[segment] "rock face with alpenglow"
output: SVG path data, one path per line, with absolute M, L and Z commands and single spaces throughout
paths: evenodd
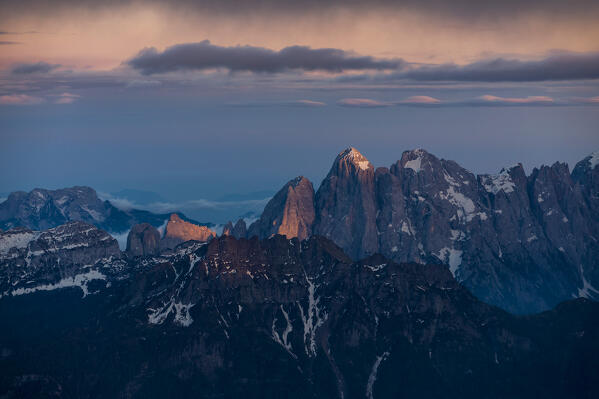
M 187 222 L 182 219 L 176 214 L 172 214 L 166 226 L 165 234 L 161 241 L 161 248 L 166 249 L 171 249 L 177 246 L 177 245 L 186 241 L 199 241 L 204 242 L 208 241 L 216 236 L 216 233 L 207 227 L 193 224 L 194 223 Z
M 257 236 L 261 238 L 266 238 L 278 234 L 291 238 L 298 237 L 301 241 L 311 235 L 312 231 L 312 226 L 315 217 L 314 206 L 314 190 L 311 182 L 305 177 L 299 176 L 286 184 L 267 204 L 260 219 L 251 225 L 248 233 L 248 237 Z
M 443 265 L 399 264 L 377 255 L 355 262 L 331 241 L 318 235 L 302 241 L 277 235 L 266 240 L 220 237 L 207 243 L 188 242 L 159 257 L 129 258 L 107 261 L 101 270 L 106 279 L 87 282 L 85 299 L 70 286 L 0 298 L 0 320 L 11 328 L 0 328 L 0 397 L 29 397 L 162 398 L 166 397 L 289 398 L 530 398 L 585 398 L 599 389 L 595 371 L 599 368 L 599 304 L 584 298 L 562 304 L 552 311 L 530 317 L 516 317 L 474 298 Z
M 38 291 L 48 291 L 65 287 L 78 286 L 87 294 L 87 284 L 93 280 L 105 280 L 105 274 L 99 270 L 102 263 L 117 261 L 121 256 L 117 241 L 104 231 L 84 222 L 70 222 L 64 225 L 44 231 L 33 231 L 23 228 L 17 228 L 0 234 L 0 265 L 2 269 L 0 276 L 0 296 L 16 296 Z
M 160 249 L 160 232 L 154 227 L 148 223 L 144 223 L 133 226 L 128 235 L 126 251 L 130 256 L 148 256 L 158 254 Z
M 376 253 L 378 248 L 376 223 L 375 175 L 373 165 L 360 153 L 354 148 L 348 148 L 339 154 L 335 160 L 331 169 L 318 190 L 315 197 L 316 217 L 312 233 L 334 239 L 351 257 L 358 259 Z
M 495 175 L 475 175 L 452 161 L 440 159 L 422 149 L 403 152 L 400 160 L 388 168 L 380 167 L 375 170 L 368 160 L 355 149 L 351 148 L 339 154 L 317 192 L 314 201 L 315 217 L 311 234 L 324 236 L 338 243 L 354 260 L 379 252 L 396 262 L 445 263 L 457 279 L 483 300 L 517 313 L 528 313 L 549 309 L 561 301 L 574 297 L 599 298 L 599 216 L 599 153 L 595 153 L 578 163 L 571 174 L 566 164 L 559 163 L 534 169 L 528 177 L 521 164 L 505 168 Z M 269 208 L 255 225 L 268 226 L 269 222 L 283 219 L 283 206 Z

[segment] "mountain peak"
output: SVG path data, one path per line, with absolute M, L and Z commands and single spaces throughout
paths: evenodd
M 300 175 L 293 179 L 289 181 L 286 185 L 289 186 L 296 187 L 300 185 L 308 184 L 312 184 L 311 183 L 306 177 Z
M 312 226 L 315 216 L 314 205 L 314 192 L 312 184 L 308 179 L 302 176 L 298 176 L 285 184 L 282 189 L 278 191 L 266 205 L 260 219 L 250 226 L 248 236 L 251 237 L 255 235 L 261 238 L 266 238 L 277 234 L 286 236 L 288 238 L 298 237 L 301 241 L 306 238 L 311 234 Z
M 179 222 L 183 222 L 183 221 L 179 216 L 177 213 L 173 213 L 170 215 L 169 222 L 174 222 L 172 223 Z
M 360 170 L 365 171 L 372 168 L 373 170 L 373 167 L 369 160 L 353 147 L 349 147 L 337 155 L 335 162 L 336 166 L 341 163 L 347 163 L 351 164 L 355 166 Z
M 412 150 L 404 151 L 401 158 L 400 163 L 401 166 L 406 169 L 412 169 L 416 173 L 420 172 L 423 166 L 422 161 L 426 160 L 431 158 L 436 159 L 432 154 L 421 148 L 417 148 Z

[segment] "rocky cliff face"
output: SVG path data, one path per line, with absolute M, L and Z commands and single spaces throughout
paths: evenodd
M 311 182 L 304 177 L 299 176 L 286 184 L 269 202 L 266 206 L 260 219 L 251 225 L 248 234 L 251 236 L 257 236 L 261 238 L 266 238 L 278 234 L 283 235 L 289 238 L 297 237 L 301 240 L 307 238 L 311 233 L 315 216 L 314 211 L 314 191 Z
M 111 263 L 117 264 L 121 256 L 118 244 L 109 234 L 91 225 L 81 222 L 70 222 L 64 225 L 44 231 L 35 231 L 19 228 L 0 233 L 0 296 L 16 296 L 39 291 L 49 291 L 66 287 L 80 287 L 85 296 L 88 291 L 88 283 L 95 280 L 106 280 L 105 265 Z
M 599 155 L 595 154 L 580 162 L 571 175 L 566 164 L 557 164 L 536 169 L 527 177 L 521 165 L 504 169 L 497 175 L 474 175 L 454 162 L 440 159 L 421 149 L 404 152 L 400 160 L 388 168 L 374 169 L 368 160 L 355 149 L 350 148 L 338 155 L 329 173 L 316 193 L 314 202 L 315 218 L 311 233 L 331 238 L 355 260 L 378 252 L 398 262 L 441 262 L 447 264 L 452 273 L 481 299 L 514 312 L 525 313 L 549 309 L 562 300 L 575 297 L 599 298 L 599 265 L 595 259 L 599 259 L 599 193 Z M 283 217 L 283 208 L 271 201 L 265 214 L 256 225 L 264 225 Z M 257 234 L 251 227 L 249 236 Z
M 126 251 L 130 256 L 149 256 L 158 254 L 160 249 L 160 239 L 161 239 L 159 231 L 154 227 L 148 223 L 144 223 L 133 226 L 128 235 Z
M 546 398 L 585 397 L 599 388 L 594 372 L 599 366 L 598 328 L 599 304 L 584 300 L 564 304 L 554 311 L 527 318 L 516 317 L 480 302 L 457 282 L 447 268 L 439 265 L 399 264 L 376 255 L 355 263 L 332 242 L 320 236 L 302 241 L 275 236 L 267 240 L 239 240 L 227 235 L 206 243 L 188 242 L 173 252 L 156 257 L 119 260 L 109 270 L 120 270 L 82 300 L 79 290 L 68 288 L 0 298 L 0 318 L 12 327 L 0 330 L 0 394 L 6 397 L 59 395 L 82 397 L 162 397 L 166 396 L 239 397 L 355 398 L 395 397 L 492 398 L 541 396 Z
M 229 221 L 223 229 L 223 235 L 230 235 L 236 238 L 246 238 L 248 233 L 246 224 L 243 219 L 239 219 L 234 225 Z
M 205 226 L 202 226 L 187 222 L 183 220 L 176 214 L 171 214 L 170 218 L 166 226 L 165 234 L 161 241 L 160 245 L 162 249 L 171 249 L 184 242 L 191 240 L 205 242 L 216 236 L 216 233 Z
M 91 187 L 77 186 L 69 188 L 55 190 L 35 189 L 28 193 L 24 192 L 15 192 L 10 194 L 6 201 L 0 203 L 0 228 L 7 230 L 16 227 L 23 227 L 35 230 L 41 230 L 56 227 L 70 221 L 82 221 L 96 226 L 110 232 L 127 232 L 133 225 L 146 222 L 156 227 L 161 225 L 169 218 L 169 214 L 155 214 L 147 211 L 134 209 L 124 210 L 118 209 L 109 202 L 99 199 L 96 192 Z M 189 220 L 180 214 L 184 220 Z
M 374 187 L 374 169 L 370 162 L 354 148 L 349 148 L 338 155 L 329 173 L 317 191 L 315 199 L 316 218 L 313 233 L 334 239 L 351 257 L 358 259 L 377 252 L 376 207 Z

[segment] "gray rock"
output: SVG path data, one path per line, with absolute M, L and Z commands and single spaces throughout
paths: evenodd
M 126 251 L 130 256 L 149 256 L 159 254 L 160 236 L 159 230 L 147 223 L 144 223 L 133 226 L 128 235 Z
M 64 225 L 44 231 L 34 231 L 23 228 L 17 228 L 0 234 L 0 262 L 2 269 L 0 276 L 0 296 L 21 295 L 31 292 L 52 290 L 65 287 L 80 287 L 86 295 L 89 281 L 106 279 L 105 273 L 99 270 L 103 263 L 110 263 L 122 257 L 117 241 L 106 232 L 84 222 L 70 222 Z
M 318 190 L 315 197 L 315 209 L 316 217 L 313 230 L 314 234 L 321 235 L 334 240 L 339 245 L 353 258 L 360 258 L 375 253 L 378 249 L 376 225 L 376 206 L 374 184 L 374 169 L 370 162 L 354 148 L 348 148 L 338 155 L 331 169 Z
M 243 219 L 238 219 L 234 226 L 230 220 L 224 227 L 222 235 L 230 235 L 238 239 L 242 238 L 246 238 L 248 233 L 246 224 Z
M 599 152 L 578 163 L 571 175 L 566 164 L 539 167 L 527 177 L 521 164 L 503 170 L 497 175 L 475 175 L 451 161 L 440 159 L 421 149 L 404 152 L 400 160 L 388 168 L 374 169 L 368 160 L 355 149 L 351 148 L 339 154 L 317 192 L 314 199 L 315 218 L 311 233 L 332 239 L 356 260 L 377 252 L 397 262 L 440 262 L 448 265 L 454 276 L 481 299 L 516 313 L 529 313 L 549 309 L 564 300 L 574 297 L 599 298 L 599 220 Z M 273 203 L 250 229 L 250 235 L 257 227 L 273 235 L 277 230 L 268 230 L 269 225 L 283 219 L 285 209 L 280 200 Z

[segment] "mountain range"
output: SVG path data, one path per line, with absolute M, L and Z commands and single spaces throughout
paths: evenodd
M 599 151 L 580 161 L 571 173 L 567 164 L 561 163 L 536 168 L 527 176 L 521 164 L 506 168 L 495 175 L 475 175 L 452 161 L 440 159 L 422 149 L 404 152 L 399 160 L 389 167 L 375 168 L 357 149 L 349 148 L 337 156 L 328 174 L 316 191 L 306 177 L 298 177 L 288 182 L 267 204 L 260 219 L 249 227 L 247 236 L 266 238 L 276 234 L 303 239 L 315 234 L 334 240 L 354 261 L 378 253 L 397 262 L 445 263 L 456 278 L 482 300 L 516 313 L 531 313 L 549 309 L 564 300 L 576 297 L 599 298 L 599 270 Z
M 594 398 L 599 390 L 599 315 L 598 290 L 599 153 L 579 161 L 572 171 L 563 163 L 535 168 L 528 176 L 519 164 L 494 175 L 474 175 L 453 162 L 439 159 L 423 150 L 408 151 L 390 168 L 376 168 L 358 151 L 351 147 L 339 154 L 318 190 L 303 176 L 291 180 L 269 201 L 259 219 L 248 227 L 243 219 L 225 226 L 221 235 L 176 213 L 168 215 L 116 208 L 87 187 L 12 193 L 0 207 L 0 270 L 0 318 L 7 327 L 0 329 L 0 397 L 157 398 L 177 396 L 222 397 L 372 398 L 379 397 L 474 398 Z M 129 230 L 125 252 L 108 232 L 117 228 Z
M 422 149 L 404 152 L 399 160 L 388 168 L 376 168 L 356 149 L 348 148 L 337 156 L 327 176 L 316 190 L 308 179 L 300 176 L 289 181 L 266 205 L 259 219 L 248 227 L 243 220 L 225 225 L 222 232 L 238 238 L 256 236 L 263 239 L 278 234 L 302 240 L 314 235 L 324 236 L 336 242 L 354 261 L 378 253 L 397 262 L 436 263 L 446 264 L 454 276 L 481 300 L 515 313 L 532 313 L 550 309 L 560 302 L 574 297 L 599 298 L 599 192 L 599 151 L 580 161 L 571 172 L 565 163 L 537 167 L 527 176 L 521 164 L 505 168 L 495 175 L 475 175 L 452 161 L 440 159 Z M 90 223 L 110 232 L 123 232 L 140 223 L 148 223 L 155 227 L 163 226 L 171 216 L 133 209 L 123 210 L 99 199 L 95 191 L 87 186 L 57 190 L 36 189 L 28 193 L 14 192 L 0 206 L 0 229 L 20 226 L 35 230 L 43 230 L 74 220 Z M 177 238 L 160 236 L 162 248 L 171 248 L 187 239 L 204 239 L 213 234 L 207 231 Z M 178 213 L 181 219 L 199 226 L 212 224 L 195 222 Z
M 2 397 L 154 398 L 179 396 L 220 397 L 374 398 L 379 397 L 475 398 L 592 398 L 599 388 L 596 372 L 599 368 L 599 304 L 584 298 L 563 303 L 553 310 L 534 316 L 515 316 L 480 301 L 458 282 L 446 266 L 409 263 L 400 264 L 376 254 L 355 262 L 333 242 L 319 235 L 301 241 L 276 235 L 268 239 L 238 239 L 228 234 L 206 242 L 188 241 L 161 255 L 132 256 L 120 251 L 115 239 L 96 227 L 77 220 L 39 233 L 20 229 L 0 233 L 0 317 L 9 328 L 0 329 L 0 393 Z
M 101 200 L 93 188 L 82 186 L 75 187 L 53 190 L 49 190 L 37 188 L 29 192 L 16 191 L 10 194 L 4 202 L 0 203 L 0 229 L 7 230 L 14 227 L 23 227 L 35 230 L 41 230 L 56 227 L 70 221 L 81 221 L 95 225 L 107 231 L 115 233 L 127 232 L 134 224 L 147 223 L 157 227 L 163 225 L 169 218 L 171 214 L 157 214 L 145 210 L 133 209 L 120 209 L 107 200 Z M 195 224 L 211 226 L 211 223 L 202 223 L 186 218 L 183 214 L 177 213 L 180 217 Z

